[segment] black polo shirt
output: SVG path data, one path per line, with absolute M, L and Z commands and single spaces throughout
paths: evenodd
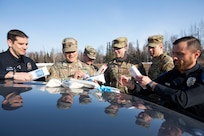
M 157 78 L 155 81 L 160 84 L 155 86 L 154 92 L 155 92 L 161 96 L 165 106 L 175 109 L 179 111 L 184 112 L 189 115 L 190 114 L 191 114 L 200 120 L 204 121 L 204 72 L 204 68 L 200 65 L 197 63 L 195 66 L 184 73 L 180 73 L 178 70 L 174 69 L 168 72 L 162 76 Z
M 12 55 L 10 51 L 9 52 L 9 48 L 7 51 L 0 53 L 0 79 L 4 79 L 5 75 L 10 71 L 16 70 L 16 72 L 28 72 L 34 70 L 38 68 L 34 61 L 31 59 L 25 56 L 22 56 L 22 57 L 18 59 Z

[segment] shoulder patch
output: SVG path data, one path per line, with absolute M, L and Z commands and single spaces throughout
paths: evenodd
M 28 62 L 27 65 L 27 69 L 28 71 L 32 70 L 32 66 L 30 62 Z

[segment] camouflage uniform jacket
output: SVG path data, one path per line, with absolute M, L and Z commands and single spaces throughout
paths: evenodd
M 163 73 L 168 71 L 174 68 L 174 65 L 173 60 L 170 56 L 165 53 L 164 53 L 158 57 L 153 58 L 152 63 L 148 71 L 148 76 L 153 80 L 157 78 L 157 77 Z
M 77 62 L 70 63 L 65 60 L 63 61 L 54 63 L 51 67 L 49 71 L 50 73 L 50 77 L 49 75 L 48 80 L 53 79 L 51 78 L 55 78 L 63 80 L 71 78 L 73 78 L 76 71 L 81 70 L 90 75 L 92 75 L 93 72 L 92 71 L 88 65 L 84 63 L 79 60 L 77 60 Z
M 108 64 L 108 68 L 106 70 L 104 74 L 106 82 L 105 85 L 115 87 L 120 89 L 122 91 L 120 92 L 129 93 L 128 88 L 119 84 L 120 76 L 123 75 L 127 76 L 127 77 L 131 78 L 131 76 L 129 72 L 129 68 L 135 65 L 141 73 L 141 74 L 146 75 L 146 73 L 142 63 L 138 60 L 137 59 L 130 56 L 131 55 L 126 54 L 124 58 L 120 59 L 116 58 L 109 62 Z
M 91 68 L 92 74 L 93 75 L 95 75 L 98 70 L 98 67 L 92 64 L 88 66 Z

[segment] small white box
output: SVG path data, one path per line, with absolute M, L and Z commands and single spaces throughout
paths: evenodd
M 129 67 L 129 71 L 134 78 L 137 76 L 141 76 L 142 75 L 138 69 L 136 68 L 137 67 L 133 65 L 130 69 Z
M 47 69 L 47 67 L 44 67 L 37 69 L 30 72 L 29 72 L 32 76 L 32 80 L 35 80 L 45 76 L 49 75 L 49 73 Z

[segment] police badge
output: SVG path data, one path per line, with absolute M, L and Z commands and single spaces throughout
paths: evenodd
M 28 71 L 32 70 L 32 66 L 30 62 L 28 62 L 27 65 L 27 69 Z
M 188 87 L 190 87 L 195 84 L 196 80 L 196 78 L 194 77 L 190 77 L 188 78 L 186 83 Z

